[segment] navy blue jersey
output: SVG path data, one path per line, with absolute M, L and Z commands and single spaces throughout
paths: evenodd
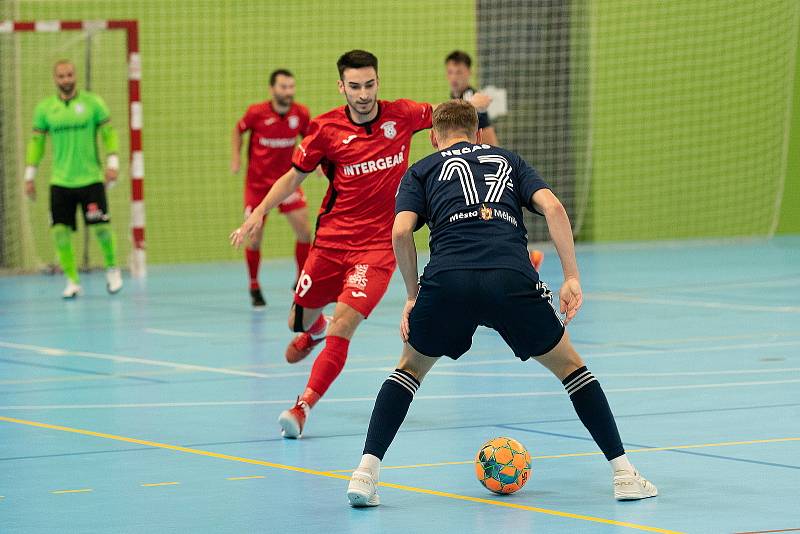
M 491 123 L 488 112 L 484 111 L 477 111 L 478 119 L 478 128 L 481 129 L 486 128 L 491 126 Z M 451 99 L 462 99 L 469 102 L 473 96 L 476 92 L 473 87 L 468 87 L 465 91 L 460 94 L 456 94 L 451 92 Z
M 423 273 L 427 277 L 441 271 L 456 269 L 484 269 L 503 268 L 516 270 L 538 281 L 538 275 L 531 264 L 527 249 L 527 235 L 523 220 L 522 206 L 537 214 L 531 201 L 533 193 L 540 189 L 549 187 L 534 170 L 518 155 L 510 151 L 485 144 L 476 145 L 461 141 L 445 150 L 436 152 L 412 165 L 403 177 L 397 194 L 395 212 L 409 211 L 418 214 L 421 226 L 426 222 L 431 230 L 430 239 L 431 258 Z

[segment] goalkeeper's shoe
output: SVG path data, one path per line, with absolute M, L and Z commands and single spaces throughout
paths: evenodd
M 106 280 L 107 282 L 106 287 L 109 294 L 114 294 L 120 291 L 123 287 L 123 283 L 120 268 L 110 268 L 106 270 Z
M 68 278 L 66 286 L 61 296 L 65 299 L 73 299 L 81 293 L 81 286 Z

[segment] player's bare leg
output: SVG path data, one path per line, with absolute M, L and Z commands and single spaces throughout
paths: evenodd
M 613 473 L 613 481 L 614 497 L 618 500 L 636 500 L 658 495 L 657 488 L 649 481 L 640 475 L 628 459 L 621 441 L 612 413 L 600 384 L 586 367 L 582 359 L 574 348 L 566 331 L 558 344 L 549 352 L 535 359 L 549 370 L 564 384 L 578 416 L 610 463 Z
M 353 507 L 377 506 L 380 502 L 376 487 L 379 480 L 380 464 L 386 451 L 393 440 L 407 413 L 414 394 L 427 373 L 439 359 L 422 355 L 406 342 L 401 358 L 396 369 L 384 383 L 376 399 L 370 422 L 363 454 L 359 465 L 353 473 L 347 491 L 348 500 Z
M 312 310 L 316 316 L 314 322 L 309 328 L 317 331 L 321 328 L 321 337 L 315 340 L 310 330 L 299 335 L 290 343 L 286 354 L 287 360 L 296 358 L 301 353 L 300 348 L 307 354 L 324 339 L 326 343 L 324 348 L 315 361 L 305 391 L 299 397 L 294 407 L 281 413 L 279 420 L 283 436 L 289 438 L 300 437 L 310 410 L 319 400 L 343 369 L 347 356 L 350 340 L 364 317 L 357 311 L 345 303 L 337 302 L 333 317 L 328 320 L 319 309 Z M 299 322 L 298 307 L 294 305 L 290 318 L 295 325 Z M 307 310 L 303 309 L 302 325 L 305 329 L 308 323 L 305 316 Z M 310 340 L 312 344 L 308 346 L 306 340 Z M 324 330 L 327 322 L 327 331 Z
M 248 268 L 249 278 L 249 290 L 252 306 L 257 309 L 262 309 L 266 306 L 266 302 L 261 291 L 258 279 L 258 272 L 260 263 L 261 249 L 261 244 L 263 236 L 263 226 L 261 232 L 248 239 L 245 248 L 245 255 Z M 266 223 L 266 216 L 264 220 Z
M 285 215 L 296 237 L 295 252 L 295 256 L 297 267 L 297 276 L 295 281 L 295 285 L 310 250 L 311 236 L 310 225 L 308 219 L 308 211 L 306 206 L 286 213 Z

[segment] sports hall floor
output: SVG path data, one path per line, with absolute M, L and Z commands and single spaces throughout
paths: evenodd
M 290 442 L 279 437 L 275 420 L 303 388 L 311 361 L 291 366 L 281 360 L 290 335 L 285 324 L 293 267 L 288 261 L 267 263 L 262 276 L 270 306 L 264 313 L 249 309 L 243 263 L 151 267 L 146 284 L 130 281 L 117 297 L 106 296 L 102 274 L 84 276 L 84 296 L 73 302 L 62 302 L 60 277 L 0 276 L 0 532 L 319 532 L 452 533 L 491 532 L 778 532 L 800 530 L 800 236 L 762 241 L 665 243 L 579 247 L 586 304 L 570 330 L 574 341 L 607 392 L 633 463 L 660 488 L 659 498 L 619 504 L 611 498 L 610 469 L 579 422 L 561 385 L 534 362 L 519 363 L 493 332 L 479 329 L 471 351 L 457 363 L 441 361 L 422 385 L 403 428 L 385 458 L 379 509 L 350 509 L 344 494 L 350 470 L 357 464 L 375 395 L 401 350 L 396 327 L 404 293 L 397 277 L 383 302 L 356 335 L 345 371 L 313 413 L 303 439 Z M 481 443 L 500 434 L 520 439 L 534 455 L 532 479 L 521 492 L 504 498 L 490 494 L 473 478 L 472 457 Z M 560 271 L 553 250 L 547 250 L 542 276 L 557 288 Z

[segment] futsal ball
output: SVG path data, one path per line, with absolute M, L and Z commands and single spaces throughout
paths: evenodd
M 506 437 L 496 437 L 482 445 L 475 458 L 475 470 L 478 480 L 489 490 L 498 494 L 508 494 L 516 492 L 526 484 L 530 475 L 531 467 L 531 455 L 522 444 L 514 439 Z

